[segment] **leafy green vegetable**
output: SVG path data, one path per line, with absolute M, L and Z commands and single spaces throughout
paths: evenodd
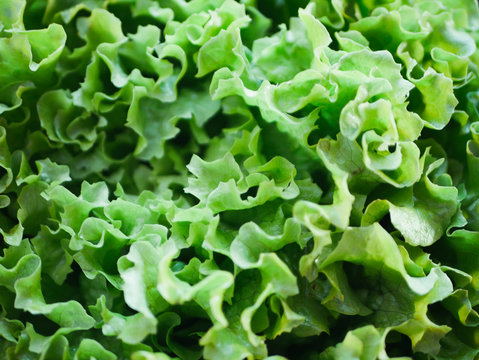
M 270 0 L 0 0 L 0 359 L 105 360 L 234 359 L 476 359 L 479 355 L 479 9 L 475 0 Z

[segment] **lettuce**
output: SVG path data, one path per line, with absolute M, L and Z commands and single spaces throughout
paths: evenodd
M 196 359 L 473 359 L 479 356 L 479 144 L 479 8 L 475 0 L 291 0 L 134 0 L 0 0 L 0 359 L 147 360 Z

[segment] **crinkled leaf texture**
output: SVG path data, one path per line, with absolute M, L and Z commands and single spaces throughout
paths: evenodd
M 476 0 L 128 0 L 0 0 L 0 359 L 111 360 L 376 359 L 476 359 L 479 355 L 479 12 Z

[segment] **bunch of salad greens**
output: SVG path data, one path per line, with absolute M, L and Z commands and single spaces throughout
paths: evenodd
M 41 360 L 294 359 L 476 359 L 479 354 L 479 9 L 474 0 L 0 0 L 0 359 Z

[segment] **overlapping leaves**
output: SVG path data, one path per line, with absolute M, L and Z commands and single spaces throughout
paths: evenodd
M 473 0 L 362 1 L 324 0 L 278 2 L 219 0 L 57 1 L 0 1 L 0 224 L 0 354 L 7 359 L 210 359 L 299 358 L 330 359 L 417 357 L 441 359 L 471 359 L 478 355 L 479 189 L 476 185 L 479 165 L 478 52 L 479 9 Z

